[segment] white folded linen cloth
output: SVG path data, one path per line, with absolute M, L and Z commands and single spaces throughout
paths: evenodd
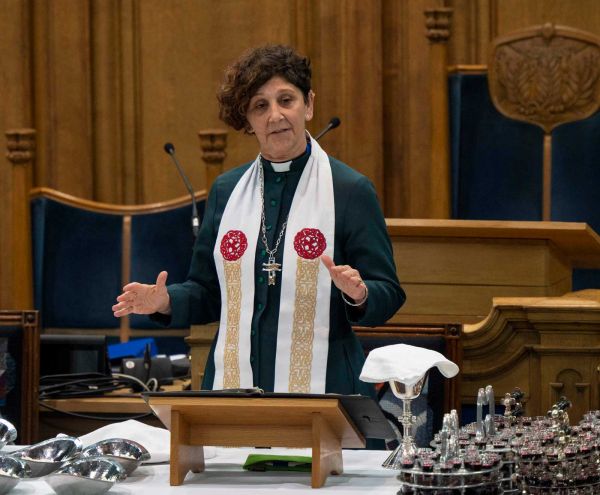
M 154 427 L 135 420 L 126 420 L 126 421 L 109 424 L 85 435 L 79 437 L 83 444 L 84 448 L 102 440 L 113 438 L 120 438 L 132 440 L 140 444 L 147 449 L 151 456 L 150 460 L 146 463 L 157 463 L 168 462 L 170 457 L 170 431 L 164 428 Z M 216 447 L 204 447 L 204 455 L 205 459 L 211 458 L 216 456 Z
M 368 355 L 359 378 L 364 382 L 379 383 L 393 380 L 410 385 L 415 383 L 431 368 L 435 366 L 445 377 L 450 378 L 456 375 L 459 371 L 459 367 L 440 353 L 429 349 L 403 344 L 397 344 L 373 349 Z

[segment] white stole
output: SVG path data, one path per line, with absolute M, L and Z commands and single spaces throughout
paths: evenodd
M 280 247 L 283 251 L 281 278 L 281 295 L 275 364 L 275 392 L 291 392 L 324 393 L 328 352 L 331 281 L 328 271 L 320 261 L 319 254 L 326 254 L 333 258 L 334 248 L 335 218 L 333 184 L 329 158 L 315 140 L 311 138 L 311 153 L 298 184 L 289 213 L 286 231 Z M 260 190 L 260 155 L 236 184 L 223 213 L 213 253 L 220 285 L 222 302 L 220 326 L 214 354 L 215 373 L 212 389 L 233 388 L 248 388 L 254 386 L 250 358 L 251 344 L 250 333 L 254 308 L 256 243 L 260 241 L 261 205 Z M 311 256 L 299 257 L 296 247 Z M 299 236 L 303 241 L 302 246 L 298 246 Z

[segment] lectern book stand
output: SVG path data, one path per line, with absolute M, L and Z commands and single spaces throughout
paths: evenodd
M 345 396 L 332 394 L 318 395 L 246 392 L 206 391 L 144 393 L 144 398 L 155 414 L 171 432 L 170 459 L 170 485 L 181 485 L 189 471 L 200 472 L 205 469 L 203 446 L 232 446 L 312 448 L 312 488 L 321 488 L 329 474 L 339 474 L 343 473 L 342 448 L 365 448 L 365 438 L 391 438 L 393 431 L 377 405 L 371 398 L 362 396 Z

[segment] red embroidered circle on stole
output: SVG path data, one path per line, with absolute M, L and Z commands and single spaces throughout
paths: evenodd
M 220 251 L 224 259 L 228 261 L 234 261 L 239 259 L 244 253 L 247 248 L 248 244 L 246 236 L 242 231 L 236 230 L 230 230 L 223 236 L 220 247 Z
M 324 236 L 319 229 L 308 228 L 304 228 L 295 235 L 294 242 L 294 247 L 297 253 L 301 258 L 308 259 L 314 259 L 320 256 L 324 251 L 327 245 L 326 240 Z

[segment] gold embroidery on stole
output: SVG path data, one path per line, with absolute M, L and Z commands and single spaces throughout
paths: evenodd
M 233 261 L 224 261 L 225 278 L 227 290 L 227 328 L 224 355 L 224 369 L 223 388 L 240 388 L 239 347 L 239 330 L 241 310 L 241 259 Z
M 320 263 L 320 259 L 304 259 L 298 256 L 297 260 L 295 304 L 293 322 L 288 392 L 310 393 L 314 332 L 314 323 L 316 310 L 317 284 Z

